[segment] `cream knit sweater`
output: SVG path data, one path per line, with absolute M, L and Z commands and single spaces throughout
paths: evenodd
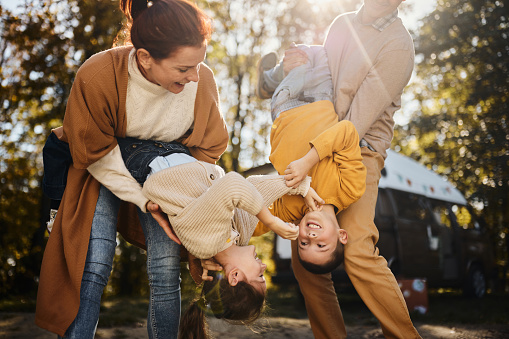
M 258 220 L 256 216 L 261 210 L 264 205 L 268 207 L 276 200 L 286 194 L 305 196 L 309 189 L 311 180 L 308 176 L 296 189 L 288 188 L 282 175 L 251 176 L 246 179 L 237 173 L 231 171 L 225 175 L 221 167 L 204 162 L 197 161 L 190 163 L 171 167 L 151 175 L 144 184 L 143 191 L 146 197 L 159 205 L 168 216 L 172 227 L 186 249 L 196 257 L 201 259 L 210 258 L 229 247 L 236 240 L 236 244 L 242 246 L 247 245 L 256 227 Z M 232 238 L 232 227 L 240 234 L 237 240 Z
M 129 55 L 128 71 L 129 75 L 127 88 L 126 115 L 127 122 L 126 131 L 126 136 L 149 140 L 158 140 L 168 142 L 178 139 L 192 127 L 194 120 L 194 108 L 198 84 L 194 82 L 187 84 L 181 93 L 175 94 L 145 79 L 138 68 L 135 57 L 135 49 L 133 48 Z M 131 175 L 124 164 L 118 144 L 111 152 L 87 168 L 94 177 L 118 197 L 125 201 L 133 202 L 145 213 L 148 200 L 141 192 L 141 187 Z

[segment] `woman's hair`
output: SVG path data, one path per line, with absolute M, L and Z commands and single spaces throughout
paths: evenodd
M 128 19 L 127 28 L 129 32 L 124 40 L 130 40 L 136 49 L 142 48 L 147 50 L 154 59 L 159 60 L 169 57 L 178 49 L 185 46 L 200 46 L 209 41 L 212 33 L 212 26 L 210 17 L 208 16 L 194 4 L 186 0 L 153 0 L 148 2 L 145 0 L 120 0 L 120 8 Z
M 243 281 L 238 282 L 236 286 L 231 286 L 228 281 L 223 272 L 208 272 L 213 277 L 213 281 L 204 281 L 201 297 L 193 300 L 186 311 L 182 316 L 180 323 L 179 334 L 179 339 L 200 339 L 208 337 L 208 331 L 205 319 L 205 312 L 211 312 L 217 319 L 222 319 L 231 323 L 248 325 L 260 317 L 265 305 L 265 295 L 248 283 Z

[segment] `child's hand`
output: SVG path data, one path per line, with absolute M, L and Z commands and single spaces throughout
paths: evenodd
M 283 65 L 284 75 L 287 76 L 289 72 L 295 68 L 308 62 L 308 57 L 306 53 L 302 50 L 297 48 L 297 46 L 293 42 L 289 49 L 286 50 L 284 56 L 283 61 Z
M 306 206 L 312 211 L 320 211 L 322 208 L 322 206 L 325 202 L 317 193 L 312 187 L 310 187 L 308 192 L 304 199 Z
M 202 268 L 203 268 L 202 279 L 204 281 L 212 281 L 213 277 L 208 275 L 208 271 L 219 271 L 223 270 L 222 266 L 217 263 L 213 258 L 209 258 L 211 259 L 202 259 L 200 260 Z
M 299 159 L 294 161 L 289 164 L 284 172 L 285 176 L 284 176 L 286 183 L 287 187 L 297 188 L 300 184 L 306 177 L 309 171 L 308 164 L 303 157 Z
M 273 231 L 284 239 L 295 240 L 297 239 L 299 232 L 299 227 L 291 223 L 287 223 L 283 221 L 277 217 L 273 216 L 273 221 L 269 224 L 266 225 Z
M 319 156 L 314 146 L 313 146 L 309 152 L 304 156 L 290 163 L 285 171 L 285 178 L 287 187 L 297 188 L 300 184 L 305 178 L 308 174 L 312 167 L 319 162 Z

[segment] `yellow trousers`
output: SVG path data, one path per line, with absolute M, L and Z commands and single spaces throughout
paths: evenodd
M 375 208 L 378 192 L 378 184 L 384 164 L 383 157 L 363 146 L 362 150 L 363 162 L 367 169 L 366 190 L 363 196 L 338 215 L 339 226 L 348 232 L 348 242 L 345 246 L 345 257 L 344 264 L 345 270 L 359 295 L 375 317 L 379 320 L 385 338 L 399 338 L 404 339 L 421 338 L 411 321 L 405 301 L 395 278 L 388 266 L 386 260 L 378 254 L 377 242 L 379 234 L 374 221 Z M 346 338 L 347 333 L 339 304 L 330 274 L 318 275 L 310 273 L 301 266 L 297 258 L 296 247 L 296 241 L 292 241 L 292 266 L 305 300 L 306 307 L 310 322 L 315 338 L 319 339 L 323 338 L 332 339 Z

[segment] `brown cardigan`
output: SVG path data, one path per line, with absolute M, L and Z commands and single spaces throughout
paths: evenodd
M 124 137 L 126 129 L 126 101 L 128 70 L 128 56 L 132 47 L 119 47 L 96 54 L 86 61 L 78 70 L 67 104 L 63 127 L 54 131 L 60 139 L 69 142 L 73 163 L 68 172 L 67 184 L 52 231 L 45 250 L 41 271 L 36 310 L 36 325 L 62 336 L 77 315 L 80 301 L 80 288 L 87 252 L 92 220 L 98 196 L 100 185 L 88 172 L 86 168 L 112 150 L 117 144 L 115 137 Z M 228 135 L 225 122 L 220 112 L 217 87 L 212 72 L 205 64 L 200 69 L 200 77 L 195 105 L 195 117 L 193 130 L 188 132 L 179 141 L 190 148 L 192 155 L 200 160 L 214 164 L 227 147 Z M 145 248 L 145 241 L 136 212 L 136 206 L 129 203 L 122 203 L 117 228 L 124 238 L 135 245 Z

